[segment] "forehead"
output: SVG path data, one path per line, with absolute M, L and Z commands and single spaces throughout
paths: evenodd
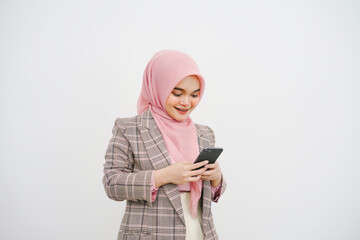
M 186 77 L 176 85 L 176 88 L 181 88 L 185 90 L 196 90 L 200 88 L 200 81 L 198 77 L 193 75 Z

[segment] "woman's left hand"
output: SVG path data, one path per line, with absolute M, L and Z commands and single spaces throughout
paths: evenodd
M 205 165 L 205 166 L 208 170 L 202 173 L 201 178 L 203 180 L 210 180 L 213 187 L 217 187 L 220 183 L 222 178 L 222 175 L 220 167 L 218 162 L 213 163 L 215 164 L 209 164 Z

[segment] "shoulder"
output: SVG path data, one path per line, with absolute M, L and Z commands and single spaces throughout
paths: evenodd
M 215 143 L 215 134 L 211 127 L 204 125 L 196 123 L 195 122 L 195 127 L 198 135 L 200 138 L 204 138 L 210 141 L 212 144 L 213 146 Z
M 214 132 L 211 127 L 204 125 L 196 123 L 195 122 L 195 127 L 198 133 L 207 134 L 214 134 Z
M 115 132 L 119 131 L 124 134 L 128 133 L 132 133 L 136 132 L 136 129 L 138 125 L 139 120 L 139 116 L 133 116 L 135 117 L 120 118 L 116 118 L 114 124 L 113 132 Z
M 151 129 L 155 126 L 155 121 L 152 116 L 150 111 L 146 109 L 146 111 L 136 116 L 124 118 L 118 118 L 115 120 L 115 124 L 114 128 L 118 129 L 124 133 L 126 132 L 131 134 L 135 134 L 138 128 L 141 127 Z
M 138 120 L 138 116 L 133 116 L 135 117 L 120 118 L 116 118 L 115 123 L 115 125 L 122 129 L 129 127 L 132 127 L 137 125 Z

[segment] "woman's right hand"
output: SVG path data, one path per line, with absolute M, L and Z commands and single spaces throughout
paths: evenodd
M 182 161 L 184 162 L 179 162 L 171 165 L 165 168 L 155 171 L 154 174 L 155 187 L 157 188 L 163 185 L 168 183 L 179 184 L 184 184 L 190 182 L 196 182 L 201 178 L 201 174 L 206 171 L 206 167 L 197 170 L 193 170 L 206 165 L 209 161 L 204 161 L 197 163 L 193 164 L 192 162 L 188 161 Z

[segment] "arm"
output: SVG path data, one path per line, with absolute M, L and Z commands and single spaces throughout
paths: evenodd
M 134 172 L 134 161 L 133 152 L 129 143 L 124 134 L 124 129 L 118 126 L 116 122 L 113 131 L 113 135 L 106 150 L 105 159 L 104 170 L 103 183 L 107 196 L 112 199 L 118 201 L 122 201 L 126 199 L 138 202 L 142 202 L 151 203 L 151 182 L 152 170 L 144 171 Z
M 190 182 L 194 182 L 198 181 L 206 170 L 206 168 L 202 168 L 197 170 L 193 170 L 200 167 L 208 163 L 208 161 L 205 161 L 194 164 L 189 161 L 182 161 L 184 162 L 179 162 L 171 165 L 165 168 L 154 171 L 154 184 L 156 188 L 169 183 L 178 184 L 182 184 Z
M 177 184 L 181 184 L 189 182 L 193 182 L 197 181 L 201 178 L 201 174 L 207 169 L 202 169 L 193 171 L 192 170 L 207 164 L 207 161 L 195 164 L 191 164 L 188 160 L 183 162 L 177 163 L 162 169 L 158 170 L 154 170 L 152 174 L 151 186 L 152 202 L 154 202 L 156 198 L 158 188 L 163 185 L 170 183 Z

